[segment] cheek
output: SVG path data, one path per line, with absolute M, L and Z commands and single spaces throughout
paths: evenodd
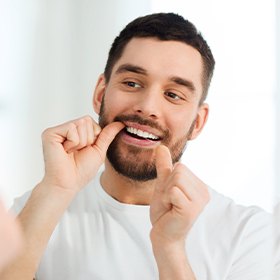
M 107 115 L 113 115 L 116 110 L 116 109 L 120 107 L 120 102 L 115 96 L 115 95 L 108 93 L 106 93 L 103 100 L 103 108 L 104 108 Z
M 119 101 L 115 100 L 117 101 L 108 104 L 106 112 L 108 116 L 110 116 L 111 119 L 113 119 L 117 116 L 121 114 L 123 114 L 123 109 Z
M 176 116 L 172 115 L 174 116 L 171 119 L 171 120 L 168 125 L 170 130 L 173 132 L 174 136 L 176 135 L 180 135 L 184 134 L 184 132 L 188 130 L 188 122 L 186 118 L 181 116 L 176 117 Z
M 192 130 L 194 125 L 195 119 L 197 117 L 189 115 L 183 115 L 185 116 L 180 115 L 173 118 L 172 119 L 168 126 L 171 132 L 172 137 L 173 141 L 174 141 L 188 137 L 190 130 Z
M 105 110 L 107 114 L 111 116 L 115 116 L 121 114 L 131 113 L 132 108 L 134 107 L 133 104 L 133 100 L 130 98 L 125 98 L 125 96 L 120 94 L 119 95 L 117 90 L 111 90 L 110 92 L 106 93 L 104 102 L 105 104 Z

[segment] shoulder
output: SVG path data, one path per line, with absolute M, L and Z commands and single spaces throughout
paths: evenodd
M 211 198 L 209 203 L 208 208 L 209 215 L 214 215 L 218 217 L 226 216 L 231 219 L 227 220 L 236 219 L 242 221 L 250 220 L 252 218 L 257 217 L 268 221 L 272 221 L 272 215 L 264 210 L 260 207 L 255 205 L 247 206 L 242 205 L 237 203 L 232 199 L 217 192 L 209 187 L 210 198 Z
M 198 226 L 209 229 L 211 229 L 219 235 L 224 237 L 226 240 L 226 237 L 236 241 L 246 240 L 246 237 L 250 237 L 251 242 L 255 238 L 259 240 L 259 241 L 271 237 L 272 231 L 272 215 L 261 208 L 257 206 L 245 206 L 237 204 L 231 199 L 221 194 L 210 188 L 209 187 L 210 199 L 198 222 Z
M 195 225 L 189 243 L 197 244 L 197 240 L 204 242 L 202 250 L 206 251 L 211 257 L 210 262 L 224 263 L 224 266 L 227 267 L 227 275 L 230 275 L 229 279 L 270 279 L 266 277 L 270 271 L 273 234 L 273 227 L 272 214 L 268 213 L 259 207 L 255 206 L 245 206 L 237 204 L 231 199 L 209 188 L 210 200 L 208 204 Z

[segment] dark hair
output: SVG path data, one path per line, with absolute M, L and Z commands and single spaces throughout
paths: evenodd
M 192 23 L 185 19 L 181 16 L 173 13 L 158 13 L 137 18 L 126 26 L 115 39 L 110 50 L 104 73 L 106 81 L 107 83 L 109 81 L 113 67 L 120 58 L 123 52 L 125 47 L 132 38 L 139 37 L 137 38 L 153 37 L 163 41 L 174 40 L 183 42 L 195 48 L 201 55 L 204 69 L 202 79 L 203 91 L 200 103 L 201 104 L 206 98 L 213 74 L 215 64 L 215 60 L 209 47 L 201 34 Z

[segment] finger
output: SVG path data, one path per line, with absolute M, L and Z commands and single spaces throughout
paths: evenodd
M 85 119 L 87 132 L 87 143 L 86 145 L 88 146 L 93 144 L 97 138 L 101 131 L 101 127 L 96 123 L 94 119 L 89 116 L 87 116 L 83 119 Z
M 65 141 L 64 146 L 66 149 L 68 153 L 73 151 L 82 149 L 93 144 L 99 134 L 101 129 L 100 128 L 98 124 L 89 116 L 85 116 L 85 117 L 80 118 L 73 121 L 72 122 L 76 127 L 76 129 L 78 136 L 74 134 L 75 138 L 75 142 L 74 142 L 67 138 L 67 141 Z M 75 133 L 74 130 L 73 133 Z
M 47 129 L 43 134 L 42 139 L 43 137 L 43 142 L 48 143 L 55 142 L 63 145 L 64 150 L 67 152 L 75 147 L 79 144 L 79 136 L 76 125 L 73 123 L 67 123 L 53 128 Z
M 76 125 L 79 136 L 79 144 L 75 147 L 77 151 L 83 148 L 92 144 L 93 144 L 95 136 L 94 133 L 94 129 L 93 125 L 94 121 L 90 116 L 85 116 L 74 121 L 75 125 Z
M 73 126 L 69 128 L 68 132 L 67 130 L 66 138 L 63 144 L 63 147 L 65 151 L 69 153 L 70 152 L 75 149 L 75 148 L 79 143 L 79 135 L 76 127 L 73 123 Z
M 162 145 L 161 145 L 157 147 L 156 152 L 156 165 L 157 175 L 158 179 L 163 180 L 163 181 L 171 174 L 173 167 L 171 155 L 169 150 L 166 146 Z
M 77 150 L 79 150 L 87 146 L 88 133 L 87 130 L 87 125 L 85 120 L 81 120 L 79 126 L 78 124 L 77 129 L 79 137 L 79 144 L 74 148 Z
M 114 122 L 112 123 L 111 123 L 102 129 L 96 141 L 93 146 L 93 148 L 96 148 L 100 154 L 103 160 L 104 158 L 105 160 L 106 153 L 109 146 L 119 132 L 125 127 L 123 123 L 119 122 Z
M 94 138 L 98 138 L 96 137 L 100 134 L 101 130 L 101 126 L 100 128 L 99 124 L 97 124 L 94 120 L 92 123 L 94 134 Z
M 87 146 L 94 144 L 94 143 L 98 137 L 101 131 L 101 128 L 98 123 L 97 123 L 89 116 L 85 118 L 86 122 L 87 134 Z
M 198 193 L 196 189 L 195 183 L 190 176 L 189 171 L 186 166 L 180 163 L 176 163 L 174 166 L 173 172 L 170 179 L 173 183 L 173 186 L 175 186 L 181 190 L 184 194 L 188 200 L 194 200 Z
M 184 194 L 181 189 L 180 189 L 176 186 L 172 188 L 171 188 L 169 192 L 170 194 L 170 202 L 172 205 L 172 212 L 177 214 L 172 216 L 175 218 L 176 217 L 180 219 L 176 221 L 182 221 L 178 224 L 177 222 L 177 229 L 180 228 L 180 224 L 181 224 L 181 228 L 187 233 L 197 219 L 200 214 L 203 210 L 206 204 L 207 203 L 195 202 L 189 201 Z
M 182 191 L 182 190 L 175 186 L 170 189 L 170 203 L 171 203 L 173 208 L 179 213 L 184 213 L 186 210 L 188 206 L 189 201 L 190 202 L 186 197 Z
M 189 200 L 194 201 L 198 201 L 203 200 L 207 197 L 208 193 L 208 189 L 205 183 L 204 183 L 196 176 L 184 165 L 180 163 L 175 165 L 173 171 L 171 180 L 174 181 L 176 186 L 181 189 L 181 190 Z
M 97 136 L 97 134 L 95 135 L 93 120 L 89 119 L 86 119 L 86 125 L 87 137 L 87 141 L 86 145 L 88 146 L 93 144 Z

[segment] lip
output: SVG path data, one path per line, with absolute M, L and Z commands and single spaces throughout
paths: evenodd
M 142 125 L 134 122 L 124 122 L 124 123 L 126 127 L 130 127 L 141 130 L 150 134 L 152 134 L 160 138 L 158 139 L 160 140 L 162 138 L 159 131 L 151 127 L 146 125 Z
M 161 137 L 158 135 L 160 135 L 158 131 L 148 126 L 132 122 L 124 122 L 124 123 L 126 127 L 130 127 L 141 130 L 145 132 L 147 132 L 156 136 L 160 138 L 157 140 L 144 139 L 140 139 L 133 137 L 127 133 L 126 134 L 125 128 L 121 133 L 121 140 L 127 144 L 139 147 L 146 148 L 152 148 L 160 144 L 161 142 Z
M 155 141 L 147 139 L 139 139 L 131 136 L 124 131 L 122 131 L 121 134 L 121 140 L 125 143 L 129 145 L 131 145 L 144 148 L 152 148 L 160 144 L 161 141 L 159 140 Z

